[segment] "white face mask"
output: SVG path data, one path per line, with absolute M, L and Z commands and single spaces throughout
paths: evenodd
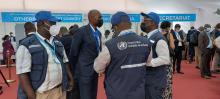
M 176 30 L 176 32 L 180 32 L 180 30 Z
M 210 32 L 211 30 L 211 28 L 208 28 L 207 27 L 206 32 Z
M 53 25 L 51 26 L 49 31 L 52 36 L 55 36 L 59 34 L 60 28 L 60 27 L 56 25 Z

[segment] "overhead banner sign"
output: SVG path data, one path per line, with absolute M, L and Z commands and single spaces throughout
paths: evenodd
M 130 18 L 131 22 L 140 22 L 141 19 L 139 14 L 128 14 Z M 107 23 L 110 23 L 111 21 L 111 16 L 113 15 L 109 14 L 102 14 L 103 21 Z
M 3 12 L 1 13 L 2 21 L 3 22 L 31 22 L 35 20 L 35 14 L 37 13 L 29 12 Z M 62 20 L 62 22 L 82 22 L 82 14 L 68 13 L 53 13 L 54 16 Z
M 102 14 L 102 16 L 103 22 L 110 23 L 111 18 L 111 14 Z
M 165 21 L 176 22 L 195 22 L 196 20 L 196 14 L 159 14 L 160 18 L 161 21 Z
M 128 14 L 130 18 L 131 22 L 140 22 L 141 21 L 140 14 Z
M 35 20 L 35 14 L 37 13 L 31 12 L 2 12 L 0 18 L 2 21 L 3 22 L 31 22 Z M 161 22 L 162 21 L 180 22 L 195 22 L 196 20 L 196 14 L 159 14 Z M 82 14 L 76 13 L 53 13 L 54 16 L 62 20 L 62 22 L 81 22 L 83 21 L 83 17 Z M 141 15 L 139 14 L 128 14 L 131 20 L 131 22 L 140 22 L 141 20 Z M 102 14 L 103 20 L 104 22 L 109 23 L 110 23 L 111 18 L 112 14 Z

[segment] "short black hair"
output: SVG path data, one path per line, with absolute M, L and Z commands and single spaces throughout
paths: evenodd
M 76 24 L 73 25 L 69 27 L 69 31 L 71 31 L 73 28 L 75 30 L 79 28 L 80 27 Z
M 26 22 L 24 25 L 25 30 L 31 30 L 36 29 L 34 24 L 30 22 Z
M 80 27 L 76 24 L 75 24 L 69 28 L 69 34 L 72 35 L 76 33 L 76 32 L 79 28 Z
M 175 27 L 176 28 L 181 28 L 181 25 L 180 24 L 176 24 Z
M 5 41 L 8 37 L 9 39 L 9 35 L 6 35 L 1 39 Z
M 105 35 L 109 35 L 110 34 L 110 30 L 105 30 Z
M 163 21 L 160 26 L 161 30 L 162 29 L 170 28 L 171 26 L 171 22 L 167 21 Z
M 193 25 L 191 28 L 191 29 L 195 29 Z

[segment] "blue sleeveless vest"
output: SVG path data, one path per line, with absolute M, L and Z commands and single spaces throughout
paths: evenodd
M 37 38 L 36 35 L 31 35 L 31 36 L 26 38 L 20 42 L 20 45 L 22 45 L 26 47 L 29 51 L 31 55 L 31 59 L 32 63 L 31 72 L 28 73 L 33 90 L 35 91 L 41 86 L 45 79 L 47 71 L 48 61 L 48 55 L 46 50 Z M 64 58 L 63 51 L 64 49 L 62 43 L 60 43 L 55 37 L 54 40 L 54 44 L 56 48 L 56 55 L 61 63 L 63 76 L 62 83 L 63 90 L 66 90 L 68 86 L 68 79 L 67 75 L 66 68 L 63 62 L 63 56 Z M 18 93 L 18 99 L 27 99 L 27 97 L 25 93 L 19 84 Z M 40 47 L 34 47 L 32 46 L 37 46 L 35 45 L 40 45 Z
M 105 86 L 106 92 L 108 99 L 145 99 L 145 80 L 146 66 L 146 62 L 150 52 L 150 48 L 148 45 L 148 41 L 146 38 L 136 35 L 138 34 L 133 33 L 132 34 L 128 34 L 114 38 L 106 42 L 106 45 L 110 53 L 111 59 L 111 61 L 109 65 L 106 70 L 105 77 Z

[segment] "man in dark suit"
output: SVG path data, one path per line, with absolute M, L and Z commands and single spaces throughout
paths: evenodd
M 60 40 L 64 46 L 67 56 L 68 54 L 68 57 L 70 52 L 71 46 L 73 35 L 74 33 L 75 35 L 75 33 L 79 27 L 77 26 L 79 25 L 74 25 L 72 28 L 72 25 L 70 30 L 69 28 L 69 33 L 65 35 L 63 35 L 60 39 Z
M 205 27 L 205 31 L 200 33 L 198 40 L 198 47 L 201 53 L 201 77 L 208 79 L 212 78 L 211 77 L 210 65 L 211 57 L 212 49 L 213 47 L 211 37 L 211 25 L 207 24 L 205 24 L 204 29 Z
M 73 36 L 74 33 L 75 35 L 76 30 L 79 28 L 77 24 L 76 24 L 72 26 L 71 26 L 69 30 L 69 33 L 65 35 L 63 35 L 60 39 L 60 40 L 62 43 L 64 47 L 66 53 L 69 58 L 70 56 L 69 57 L 70 53 L 69 55 L 71 47 Z M 74 99 L 72 98 L 76 99 L 79 99 L 79 92 L 78 88 L 79 90 L 78 86 L 75 86 L 72 91 L 67 92 L 67 99 Z M 74 75 L 73 72 L 73 70 L 71 67 L 72 75 Z M 71 66 L 72 67 L 72 63 Z
M 183 42 L 184 38 L 183 35 L 183 31 L 179 29 L 181 28 L 180 24 L 176 24 L 175 26 L 175 30 L 171 31 L 172 34 L 174 38 L 175 49 L 174 50 L 175 54 L 173 58 L 173 71 L 174 73 L 176 69 L 178 71 L 176 72 L 180 74 L 184 74 L 185 73 L 181 72 L 181 66 L 182 56 Z
M 194 27 L 190 27 L 192 28 L 188 31 L 187 36 L 187 41 L 189 44 L 188 48 L 189 50 L 188 54 L 189 56 L 189 63 L 191 64 L 193 61 L 194 55 L 195 57 L 195 53 L 194 46 L 196 45 L 193 44 L 193 40 L 197 38 L 194 38 L 194 35 L 197 35 L 194 33 L 197 33 L 197 31 Z
M 103 22 L 101 14 L 98 10 L 91 10 L 88 14 L 89 24 L 78 29 L 74 35 L 73 37 L 71 49 L 70 54 L 70 59 L 72 63 L 73 67 L 75 73 L 74 73 L 76 78 L 77 84 L 76 86 L 79 86 L 80 94 L 80 99 L 96 99 L 97 94 L 98 78 L 98 74 L 94 71 L 93 66 L 95 58 L 96 58 L 101 50 L 101 33 L 97 28 L 97 27 L 101 27 L 103 24 Z

